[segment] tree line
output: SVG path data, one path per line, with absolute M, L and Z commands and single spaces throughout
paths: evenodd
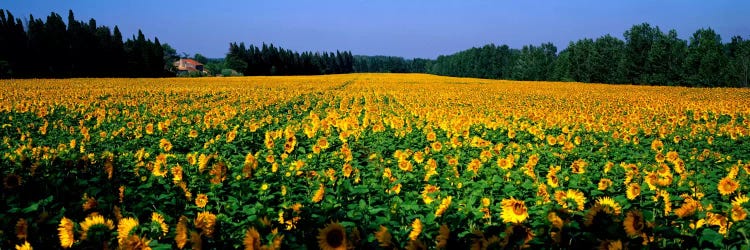
M 545 43 L 538 46 L 528 45 L 519 50 L 510 48 L 506 45 L 498 46 L 491 44 L 477 48 L 473 48 L 450 55 L 438 57 L 425 72 L 440 75 L 497 79 L 561 81 L 595 82 L 602 83 L 711 87 L 729 86 L 734 87 L 748 87 L 750 76 L 750 40 L 745 40 L 739 36 L 732 37 L 730 42 L 723 44 L 720 35 L 710 28 L 698 29 L 687 41 L 679 38 L 675 29 L 664 32 L 657 26 L 643 23 L 633 26 L 623 34 L 625 41 L 610 35 L 605 35 L 596 39 L 584 38 L 568 44 L 567 48 L 557 53 L 557 48 L 552 43 Z
M 139 30 L 137 35 L 124 41 L 122 34 L 116 25 L 113 30 L 106 26 L 99 26 L 93 17 L 87 22 L 75 20 L 72 9 L 68 14 L 67 25 L 59 14 L 53 12 L 43 20 L 30 15 L 25 28 L 21 19 L 15 17 L 8 11 L 0 9 L 0 78 L 56 78 L 79 77 L 160 77 L 168 75 L 163 48 L 158 38 L 146 39 L 143 33 Z
M 272 44 L 268 44 L 263 43 L 261 47 L 252 45 L 247 46 L 243 43 L 230 43 L 229 51 L 225 58 L 225 66 L 247 76 L 254 75 L 306 75 L 329 74 L 350 73 L 354 72 L 354 57 L 350 51 L 322 52 L 306 52 L 300 53 L 287 49 L 277 47 Z

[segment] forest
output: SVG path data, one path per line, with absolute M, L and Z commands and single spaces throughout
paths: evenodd
M 68 14 L 67 25 L 59 14 L 53 12 L 43 20 L 30 15 L 25 28 L 22 19 L 13 16 L 10 12 L 0 9 L 0 78 L 59 78 L 82 77 L 161 77 L 170 75 L 165 65 L 164 48 L 158 38 L 149 39 L 139 30 L 137 35 L 123 41 L 123 36 L 117 25 L 112 31 L 109 27 L 98 25 L 93 17 L 87 22 L 76 20 L 72 10 Z
M 425 69 L 426 72 L 439 75 L 499 79 L 588 82 L 619 84 L 656 85 L 709 87 L 747 87 L 750 74 L 750 40 L 745 40 L 739 36 L 732 37 L 729 43 L 723 43 L 720 35 L 710 28 L 700 29 L 694 32 L 688 41 L 680 39 L 674 29 L 664 32 L 657 26 L 644 23 L 633 26 L 623 34 L 625 41 L 610 35 L 605 35 L 596 39 L 585 38 L 569 43 L 567 47 L 558 53 L 555 44 L 545 43 L 538 46 L 528 45 L 519 50 L 510 48 L 506 45 L 497 46 L 492 44 L 470 49 L 446 56 L 440 56 Z

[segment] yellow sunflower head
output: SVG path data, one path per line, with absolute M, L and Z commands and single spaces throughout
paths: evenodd
M 260 236 L 257 230 L 253 227 L 249 229 L 248 230 L 243 240 L 243 243 L 245 247 L 245 250 L 257 250 L 261 249 L 261 245 Z
M 646 225 L 644 218 L 641 212 L 637 210 L 629 211 L 623 223 L 624 228 L 626 232 L 629 236 L 634 237 L 639 236 L 641 232 L 642 232 Z
M 725 177 L 719 181 L 718 186 L 719 193 L 722 195 L 727 195 L 731 194 L 736 191 L 739 187 L 739 183 L 732 179 L 733 178 Z
M 613 199 L 609 197 L 601 197 L 603 198 L 598 198 L 596 203 L 601 206 L 610 210 L 605 211 L 609 213 L 611 214 L 618 215 L 622 214 L 621 213 L 621 206 Z
M 73 221 L 65 217 L 63 217 L 60 222 L 58 228 L 58 234 L 61 246 L 61 247 L 66 248 L 70 248 L 73 244 L 75 242 L 74 235 L 75 234 L 74 229 L 75 225 Z
M 86 240 L 91 231 L 98 231 L 106 228 L 106 229 L 110 230 L 114 229 L 114 225 L 112 220 L 106 219 L 102 216 L 97 214 L 92 214 L 85 218 L 85 219 L 80 225 L 83 232 L 81 238 L 82 240 Z
M 626 195 L 629 200 L 632 200 L 639 196 L 641 192 L 641 188 L 639 184 L 637 183 L 630 183 L 626 191 Z
M 504 199 L 501 201 L 502 209 L 501 217 L 505 223 L 520 223 L 526 220 L 529 216 L 524 201 L 518 200 L 514 198 Z
M 324 229 L 319 229 L 319 233 L 317 237 L 319 247 L 324 250 L 345 250 L 347 247 L 347 243 L 346 232 L 343 226 L 337 222 L 328 224 Z
M 125 241 L 129 235 L 132 230 L 139 225 L 138 220 L 134 218 L 130 217 L 122 219 L 118 223 L 117 229 L 118 235 L 118 242 L 121 246 Z

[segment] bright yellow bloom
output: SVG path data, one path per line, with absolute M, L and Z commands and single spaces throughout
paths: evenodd
M 216 221 L 216 215 L 206 211 L 199 213 L 194 221 L 195 227 L 200 229 L 203 231 L 200 233 L 210 238 L 213 237 L 214 228 Z
M 153 212 L 151 217 L 151 221 L 155 223 L 159 224 L 161 232 L 162 232 L 162 236 L 166 236 L 167 232 L 168 234 L 169 228 L 167 224 L 166 224 L 162 215 L 156 212 Z
M 571 201 L 575 203 L 575 208 L 580 211 L 583 211 L 585 206 L 586 198 L 582 192 L 578 190 L 571 190 L 573 189 L 565 191 L 559 191 L 555 192 L 554 196 L 556 201 L 564 208 L 568 208 Z
M 422 224 L 421 220 L 418 218 L 416 218 L 412 223 L 411 225 L 412 229 L 409 234 L 409 239 L 413 240 L 417 240 L 418 236 L 421 234 L 423 225 Z
M 139 225 L 138 220 L 134 218 L 130 217 L 122 219 L 118 223 L 117 230 L 118 234 L 117 239 L 118 237 L 118 244 L 122 245 L 130 234 L 133 229 Z
M 611 208 L 615 215 L 619 215 L 621 212 L 621 206 L 613 199 L 609 197 L 601 197 L 603 198 L 598 198 L 596 203 L 601 206 Z
M 74 222 L 71 220 L 65 217 L 63 217 L 60 222 L 58 229 L 60 243 L 62 248 L 70 248 L 73 244 L 75 242 L 74 235 L 75 234 L 74 229 Z
M 632 200 L 639 196 L 641 192 L 641 188 L 639 184 L 635 183 L 630 183 L 627 188 L 626 193 L 627 198 L 630 200 Z
M 501 217 L 505 223 L 520 223 L 524 221 L 528 218 L 527 208 L 523 200 L 516 200 L 514 197 L 509 199 L 503 199 L 501 203 L 502 207 Z
M 177 245 L 178 249 L 183 249 L 188 240 L 188 230 L 187 228 L 188 218 L 184 216 L 180 216 L 176 229 L 175 237 L 175 241 Z
M 739 183 L 738 183 L 734 180 L 732 178 L 726 177 L 720 180 L 718 184 L 718 189 L 720 194 L 723 195 L 728 195 L 734 193 L 739 187 Z
M 447 210 L 450 205 L 452 200 L 452 196 L 448 196 L 448 197 L 442 199 L 441 202 L 441 203 L 435 213 L 435 216 L 438 217 L 442 216 L 443 213 Z
M 15 248 L 17 250 L 34 250 L 28 241 L 24 241 L 24 243 L 20 245 L 16 245 Z
M 84 221 L 80 223 L 81 228 L 82 232 L 81 240 L 86 240 L 88 233 L 90 228 L 95 227 L 105 227 L 111 230 L 115 229 L 112 220 L 106 219 L 102 216 L 97 214 L 93 214 L 86 217 Z
M 312 200 L 315 204 L 316 203 L 320 202 L 323 198 L 325 194 L 325 188 L 323 184 L 319 184 L 319 187 L 312 198 Z
M 199 208 L 203 208 L 207 205 L 208 201 L 208 197 L 206 194 L 198 193 L 195 199 L 195 203 Z

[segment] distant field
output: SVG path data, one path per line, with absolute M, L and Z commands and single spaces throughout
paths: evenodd
M 659 87 L 546 82 L 523 82 L 444 77 L 419 74 L 347 74 L 326 76 L 135 79 L 6 80 L 0 82 L 0 170 L 3 180 L 0 208 L 0 249 L 10 249 L 27 241 L 36 248 L 154 248 L 255 249 L 259 247 L 292 249 L 433 248 L 464 249 L 470 246 L 592 249 L 596 247 L 651 248 L 730 248 L 750 245 L 747 217 L 750 167 L 750 89 Z

